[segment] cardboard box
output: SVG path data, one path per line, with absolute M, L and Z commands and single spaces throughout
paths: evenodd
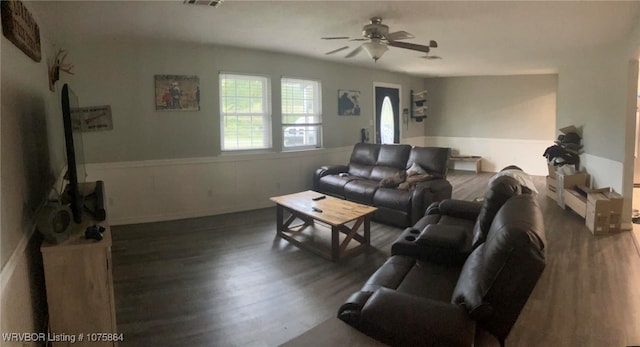
M 547 190 L 546 195 L 550 198 L 556 201 L 558 200 L 557 184 L 557 180 L 556 179 L 549 176 L 546 177 L 547 184 L 546 186 Z
M 558 176 L 558 182 L 563 181 L 563 189 L 574 189 L 577 185 L 589 186 L 588 182 L 589 176 L 585 173 L 578 173 L 570 175 L 562 175 Z
M 587 198 L 587 216 L 585 220 L 586 225 L 593 234 L 605 234 L 614 231 L 619 231 L 621 227 L 621 217 L 623 201 L 622 196 L 612 191 L 608 186 L 607 188 L 595 189 L 589 192 Z
M 622 207 L 624 202 L 623 197 L 619 194 L 615 192 L 611 191 L 612 192 L 604 192 L 605 196 L 609 199 L 609 232 L 617 231 L 621 231 Z
M 571 175 L 563 175 L 559 173 L 556 177 L 557 184 L 556 182 L 557 199 L 558 205 L 563 208 L 569 207 L 576 212 L 583 218 L 584 218 L 586 211 L 586 199 L 578 193 L 575 189 L 576 186 L 582 186 L 586 185 L 589 177 L 586 173 L 581 172 Z M 565 192 L 566 190 L 570 190 L 570 192 Z
M 582 128 L 578 128 L 573 125 L 571 125 L 558 129 L 564 134 L 571 133 L 575 133 L 579 135 L 582 139 Z
M 564 202 L 567 207 L 574 211 L 584 219 L 586 215 L 587 203 L 587 199 L 581 195 L 576 191 L 572 189 L 564 189 L 562 193 Z
M 546 178 L 547 188 L 551 188 L 553 191 L 557 191 L 556 190 L 558 183 L 557 179 L 550 176 L 546 176 Z
M 585 220 L 585 223 L 587 227 L 594 235 L 605 234 L 609 232 L 610 227 L 609 223 L 610 219 L 610 199 L 602 192 L 594 192 L 588 193 L 587 202 L 587 208 Z
M 555 178 L 556 178 L 556 167 L 552 165 L 548 164 L 548 173 L 549 173 L 548 177 Z

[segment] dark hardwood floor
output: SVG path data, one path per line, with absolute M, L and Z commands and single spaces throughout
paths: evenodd
M 113 227 L 113 269 L 118 329 L 126 337 L 121 346 L 277 346 L 335 315 L 338 308 L 389 256 L 390 245 L 403 230 L 373 222 L 371 234 L 372 247 L 365 253 L 334 264 L 275 237 L 275 207 L 253 211 L 176 221 Z M 563 210 L 545 196 L 544 177 L 533 177 L 540 193 L 538 198 L 545 217 L 547 241 L 547 267 L 507 341 L 507 346 L 617 346 L 640 345 L 640 259 L 629 231 L 594 238 L 584 225 L 584 220 L 569 210 Z M 448 176 L 454 187 L 453 198 L 468 200 L 484 195 L 487 183 L 492 174 L 455 171 Z

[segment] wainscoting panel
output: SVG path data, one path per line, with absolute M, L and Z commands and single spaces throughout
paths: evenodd
M 180 219 L 264 208 L 274 205 L 268 197 L 311 189 L 313 173 L 322 165 L 347 163 L 352 150 L 351 146 L 338 148 L 296 152 L 232 155 L 223 155 L 219 157 L 91 164 L 87 165 L 88 181 L 101 180 L 105 181 L 108 214 L 111 224 L 117 225 Z
M 532 175 L 547 175 L 546 159 L 542 156 L 546 148 L 553 145 L 553 139 L 547 140 L 533 140 L 490 138 L 452 137 L 445 137 L 429 136 L 425 138 L 425 146 L 431 146 L 448 147 L 452 148 L 454 154 L 465 155 L 477 155 L 482 157 L 482 171 L 487 172 L 497 172 L 507 165 L 516 165 L 522 168 L 526 172 Z M 455 162 L 456 169 L 467 170 L 475 170 L 475 164 L 466 162 Z

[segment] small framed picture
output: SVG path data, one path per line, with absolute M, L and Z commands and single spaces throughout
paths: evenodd
M 176 75 L 155 75 L 155 105 L 157 111 L 200 111 L 200 97 L 199 80 L 198 76 Z
M 359 104 L 360 96 L 360 91 L 347 90 L 338 90 L 338 116 L 360 116 L 360 108 Z

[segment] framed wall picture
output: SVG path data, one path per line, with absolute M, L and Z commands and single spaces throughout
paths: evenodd
M 113 124 L 110 104 L 98 106 L 82 107 L 74 110 L 71 115 L 72 117 L 72 124 L 73 130 L 78 130 L 82 132 L 89 132 L 113 130 Z
M 17 0 L 5 1 L 0 2 L 2 22 L 2 27 L 3 35 L 7 38 L 28 56 L 36 62 L 41 62 L 41 43 L 39 31 L 39 27 L 32 15 L 21 1 Z
M 200 97 L 199 80 L 198 76 L 176 75 L 155 75 L 155 103 L 157 111 L 200 111 Z
M 359 104 L 360 98 L 360 91 L 347 90 L 338 90 L 338 116 L 360 116 L 360 108 Z

